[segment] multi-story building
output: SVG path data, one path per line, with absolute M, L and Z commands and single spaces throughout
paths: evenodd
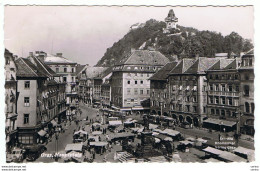
M 169 94 L 169 86 L 167 78 L 169 73 L 177 64 L 177 62 L 173 62 L 166 64 L 164 67 L 157 72 L 149 79 L 150 81 L 150 110 L 152 114 L 156 114 L 160 115 L 169 116 L 170 112 L 169 113 L 170 110 L 169 105 L 170 107 Z
M 75 110 L 78 106 L 78 96 L 76 88 L 76 67 L 77 63 L 69 60 L 62 56 L 62 53 L 58 53 L 55 55 L 51 55 L 41 51 L 36 51 L 35 57 L 36 56 L 38 58 L 50 67 L 55 73 L 60 75 L 62 79 L 61 81 L 65 83 L 66 83 L 66 104 L 69 110 L 67 110 L 67 116 L 70 117 L 75 111 Z
M 111 102 L 111 92 L 110 79 L 106 79 L 101 86 L 101 103 L 103 107 L 111 107 L 110 100 Z
M 207 92 L 206 90 L 207 84 L 206 74 L 205 71 L 214 65 L 218 60 L 214 58 L 198 57 L 199 58 L 191 59 L 185 58 L 180 62 L 177 65 L 169 74 L 168 80 L 169 78 L 170 96 L 170 108 L 172 117 L 179 122 L 188 122 L 196 126 L 200 126 L 206 116 Z
M 108 68 L 106 67 L 93 67 L 86 65 L 78 75 L 79 79 L 79 91 L 82 92 L 81 97 L 79 98 L 83 99 L 84 102 L 88 104 L 95 104 L 100 105 L 101 103 L 101 86 L 103 81 L 102 78 L 103 72 Z
M 4 66 L 5 72 L 5 120 L 6 118 L 5 123 L 6 143 L 6 147 L 10 148 L 14 146 L 17 141 L 16 134 L 17 130 L 16 129 L 16 122 L 18 114 L 17 113 L 17 83 L 16 76 L 17 68 L 14 61 L 15 60 L 13 54 L 11 53 L 6 49 L 5 50 L 5 68 Z M 7 151 L 9 150 L 8 148 Z
M 18 94 L 17 107 L 18 115 L 17 120 L 18 140 L 19 144 L 24 145 L 30 145 L 38 143 L 43 135 L 41 130 L 48 128 L 49 130 L 58 123 L 55 122 L 60 120 L 61 116 L 66 113 L 65 100 L 65 84 L 57 82 L 55 79 L 59 80 L 59 76 L 54 73 L 49 67 L 31 53 L 28 58 L 19 58 L 15 61 L 17 68 L 17 90 Z
M 207 71 L 208 91 L 208 97 L 207 108 L 208 118 L 204 122 L 204 126 L 220 131 L 233 131 L 239 128 L 237 124 L 239 121 L 239 116 L 237 113 L 239 108 L 240 88 L 240 78 L 238 70 L 240 63 L 240 58 L 234 59 L 221 59 L 213 66 Z
M 132 50 L 130 55 L 122 60 L 118 64 L 114 66 L 113 71 L 111 78 L 111 100 L 113 105 L 118 108 L 121 108 L 121 110 L 127 110 L 132 111 L 136 110 L 143 111 L 144 109 L 141 104 L 150 98 L 150 82 L 149 78 L 156 72 L 160 69 L 167 63 L 169 62 L 168 58 L 167 58 L 158 51 L 150 50 Z M 149 110 L 149 108 L 146 109 Z
M 241 128 L 241 132 L 247 134 L 254 135 L 254 107 L 255 109 L 254 100 L 254 50 L 250 50 L 249 52 L 242 56 L 242 61 L 241 66 L 238 71 L 239 71 L 240 77 L 240 93 L 241 91 L 240 98 L 240 103 L 241 111 L 239 111 L 239 115 L 241 115 L 240 124 Z

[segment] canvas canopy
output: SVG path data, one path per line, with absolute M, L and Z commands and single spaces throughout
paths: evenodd
M 90 146 L 105 146 L 109 144 L 106 142 L 90 142 Z
M 202 150 L 205 151 L 205 152 L 217 155 L 219 155 L 224 151 L 219 150 L 215 148 L 209 147 L 206 148 Z
M 203 122 L 208 123 L 219 125 L 222 125 L 230 127 L 233 127 L 236 123 L 236 122 L 224 120 L 209 118 L 207 119 Z
M 113 126 L 122 125 L 122 122 L 120 121 L 109 121 L 109 125 Z
M 38 133 L 39 135 L 43 137 L 44 136 L 48 133 L 47 132 L 43 130 L 40 130 Z
M 65 151 L 66 153 L 70 151 L 77 151 L 81 152 L 83 147 L 83 144 L 67 144 L 65 148 Z
M 247 162 L 247 160 L 234 154 L 230 152 L 225 151 L 221 151 L 223 152 L 217 157 L 219 157 L 228 161 L 235 162 Z

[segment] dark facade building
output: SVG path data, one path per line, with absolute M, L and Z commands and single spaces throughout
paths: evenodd
M 17 82 L 16 78 L 17 68 L 15 62 L 15 58 L 12 53 L 5 49 L 5 55 L 4 53 L 5 61 L 5 67 L 4 65 L 5 71 L 5 129 L 6 137 L 5 135 L 6 143 L 6 147 L 8 147 L 7 151 L 15 145 L 17 141 L 17 131 L 16 126 L 17 128 L 17 122 L 16 124 L 18 114 L 17 109 Z
M 239 66 L 240 68 L 240 58 L 234 59 L 221 59 L 212 67 L 207 71 L 208 89 L 208 101 L 207 105 L 208 119 L 204 121 L 204 125 L 211 128 L 222 132 L 227 131 L 233 131 L 240 128 L 237 124 L 240 118 L 237 113 L 239 108 L 240 88 L 240 77 L 238 71 Z
M 205 71 L 214 65 L 218 60 L 218 59 L 213 58 L 199 57 L 195 59 L 184 58 L 169 74 L 170 100 L 171 100 L 170 104 L 170 108 L 172 117 L 178 121 L 179 123 L 186 122 L 195 126 L 200 126 L 207 113 L 206 109 L 207 99 L 207 93 L 206 89 L 207 85 L 207 80 Z
M 150 110 L 152 114 L 164 115 L 165 116 L 170 116 L 170 103 L 169 98 L 170 100 L 169 93 L 169 87 L 168 80 L 167 78 L 169 73 L 177 64 L 177 62 L 173 62 L 166 64 L 164 67 L 157 72 L 149 79 L 150 81 Z
M 254 111 L 255 107 L 254 100 L 254 50 L 249 51 L 249 52 L 242 56 L 242 61 L 241 66 L 238 70 L 238 71 L 240 75 L 240 93 L 241 91 L 240 98 L 240 108 L 241 106 L 239 113 L 241 115 L 240 124 L 241 128 L 241 132 L 247 134 L 254 135 Z

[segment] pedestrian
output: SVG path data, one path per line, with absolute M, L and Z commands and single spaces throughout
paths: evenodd
M 88 121 L 88 115 L 86 118 L 86 121 Z

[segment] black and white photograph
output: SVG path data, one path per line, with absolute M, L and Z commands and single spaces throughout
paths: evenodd
M 254 49 L 254 9 L 252 5 L 240 6 L 120 6 L 24 5 L 5 5 L 4 10 L 4 79 L 4 97 L 5 134 L 5 156 L 1 156 L 8 163 L 14 164 L 41 163 L 195 163 L 250 163 L 255 161 L 255 104 L 254 97 L 255 81 L 254 66 L 255 62 Z

